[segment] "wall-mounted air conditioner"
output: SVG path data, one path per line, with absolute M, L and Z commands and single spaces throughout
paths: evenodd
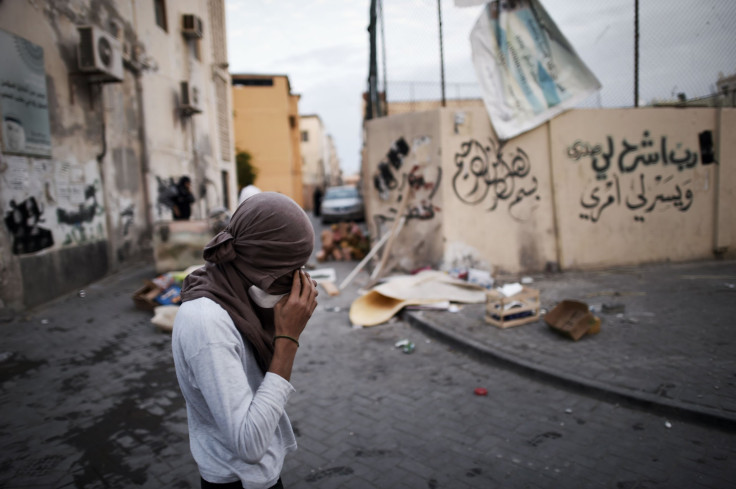
M 191 14 L 183 14 L 182 17 L 182 33 L 184 37 L 189 38 L 202 38 L 203 34 L 203 23 L 201 18 L 195 15 Z
M 79 26 L 78 30 L 80 37 L 80 41 L 78 45 L 78 66 L 79 70 L 89 75 L 90 81 L 103 83 L 110 82 L 121 82 L 124 76 L 123 69 L 122 49 L 119 40 L 94 26 Z
M 190 115 L 202 112 L 199 97 L 199 90 L 190 83 L 186 81 L 182 81 L 180 84 L 180 103 L 179 108 L 183 115 Z

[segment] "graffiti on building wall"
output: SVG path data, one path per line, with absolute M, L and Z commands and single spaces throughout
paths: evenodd
M 407 185 L 411 188 L 411 197 L 407 204 L 404 217 L 408 219 L 428 220 L 433 219 L 440 208 L 432 202 L 441 181 L 442 171 L 438 165 L 432 165 L 431 144 L 431 138 L 424 136 L 413 139 L 411 147 L 402 136 L 392 144 L 385 157 L 379 164 L 373 179 L 374 187 L 378 194 L 380 199 L 384 201 L 391 201 L 392 205 L 386 213 L 379 213 L 373 216 L 377 226 L 385 222 L 395 220 L 398 214 L 398 210 Z
M 683 147 L 682 143 L 673 144 L 668 142 L 668 137 L 664 134 L 656 143 L 648 131 L 644 131 L 641 140 L 638 144 L 632 144 L 625 137 L 621 141 L 620 146 L 615 144 L 613 136 L 607 136 L 604 150 L 601 144 L 594 145 L 580 140 L 575 141 L 567 150 L 568 156 L 576 161 L 586 157 L 591 158 L 591 165 L 597 179 L 604 180 L 612 166 L 622 174 L 631 173 L 648 166 L 660 164 L 664 166 L 674 166 L 680 171 L 695 167 L 698 162 L 698 152 Z
M 5 156 L 0 159 L 0 194 L 4 199 L 5 206 L 3 219 L 13 241 L 12 247 L 15 254 L 29 254 L 57 246 L 64 246 L 105 239 L 104 209 L 100 199 L 101 183 L 96 160 L 81 164 L 75 162 L 28 158 L 17 156 Z
M 540 200 L 538 179 L 531 174 L 531 163 L 525 151 L 518 147 L 513 151 L 507 150 L 505 142 L 500 142 L 489 138 L 487 145 L 473 139 L 462 143 L 454 158 L 456 169 L 452 182 L 454 194 L 464 203 L 470 205 L 487 205 L 487 211 L 495 211 L 501 203 L 508 203 L 508 214 L 516 220 L 525 220 L 537 207 L 536 202 Z M 526 202 L 527 206 L 519 206 Z
M 97 194 L 100 184 L 99 179 L 92 184 L 83 187 L 83 198 L 77 203 L 76 207 L 64 208 L 61 207 L 57 208 L 57 219 L 59 224 L 64 225 L 65 238 L 62 245 L 81 244 L 100 239 L 104 239 L 104 230 L 101 222 L 95 223 L 96 218 L 104 215 L 104 209 L 99 203 L 97 199 Z
M 164 208 L 167 209 L 173 210 L 175 204 L 175 200 L 178 194 L 178 189 L 172 176 L 167 179 L 157 176 L 156 176 L 158 188 L 157 189 L 157 210 L 160 217 L 163 213 Z
M 604 210 L 612 206 L 632 211 L 635 222 L 644 222 L 646 214 L 656 211 L 676 210 L 684 213 L 691 208 L 694 199 L 692 175 L 687 171 L 697 167 L 700 152 L 686 147 L 681 143 L 669 141 L 666 135 L 655 138 L 651 137 L 651 131 L 643 131 L 642 139 L 634 144 L 622 137 L 619 145 L 613 136 L 607 136 L 604 144 L 593 144 L 578 140 L 567 148 L 567 156 L 575 162 L 589 159 L 596 180 L 584 190 L 580 199 L 581 210 L 579 217 L 594 223 L 599 221 Z M 644 171 L 657 166 L 662 170 L 655 175 Z M 675 173 L 668 172 L 667 169 L 676 169 Z
M 120 212 L 120 217 L 122 224 L 122 228 L 123 236 L 127 238 L 131 225 L 133 224 L 135 211 L 135 205 L 131 203 Z
M 39 223 L 44 222 L 43 214 L 44 212 L 43 206 L 39 206 L 34 197 L 29 197 L 23 201 L 17 204 L 14 200 L 10 200 L 9 205 L 10 209 L 5 216 L 5 224 L 13 238 L 12 252 L 17 255 L 37 252 L 46 248 L 53 246 L 54 242 L 51 231 L 40 226 Z

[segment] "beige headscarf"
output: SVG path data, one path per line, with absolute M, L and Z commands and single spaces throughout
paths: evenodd
M 205 247 L 203 255 L 206 265 L 190 274 L 184 281 L 181 297 L 183 302 L 202 297 L 210 298 L 226 310 L 245 339 L 252 345 L 257 361 L 263 372 L 268 370 L 273 354 L 273 324 L 262 324 L 249 297 L 248 289 L 253 285 L 271 294 L 284 294 L 290 291 L 294 271 L 307 263 L 314 247 L 314 231 L 308 216 L 292 199 L 276 192 L 262 192 L 247 199 L 238 207 L 226 228 L 212 239 Z

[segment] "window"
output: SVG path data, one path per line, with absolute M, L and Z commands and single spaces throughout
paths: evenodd
M 291 129 L 295 129 L 297 127 L 296 118 L 293 116 L 289 116 L 289 124 Z
M 309 140 L 308 135 L 308 131 L 301 131 L 301 141 L 304 142 L 308 142 Z
M 156 24 L 164 30 L 164 31 L 168 32 L 167 24 L 165 0 L 154 0 L 155 16 L 156 20 Z
M 274 86 L 273 78 L 259 78 L 257 79 L 233 79 L 232 83 L 235 86 Z

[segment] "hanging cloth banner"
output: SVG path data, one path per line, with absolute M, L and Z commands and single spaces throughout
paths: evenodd
M 585 65 L 538 0 L 497 0 L 486 4 L 470 34 L 472 56 L 485 104 L 495 131 L 500 140 L 506 140 L 533 128 L 574 106 L 601 88 L 599 81 Z

